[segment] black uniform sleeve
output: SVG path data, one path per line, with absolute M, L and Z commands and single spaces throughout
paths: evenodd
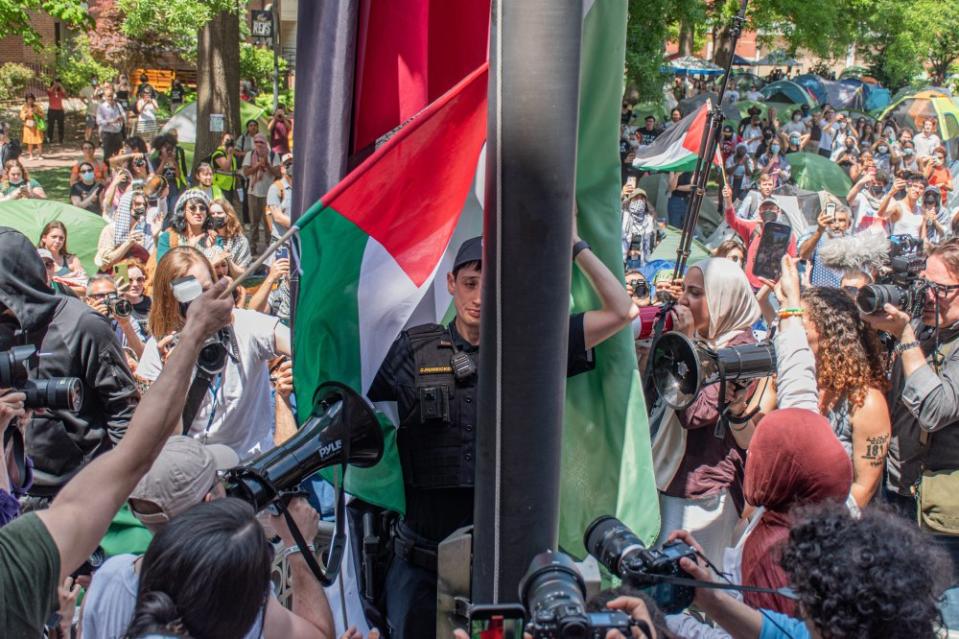
M 117 339 L 106 320 L 91 314 L 84 314 L 79 321 L 78 332 L 82 335 L 81 356 L 81 364 L 87 386 L 95 390 L 103 410 L 108 434 L 114 445 L 123 437 L 139 401 L 139 394 Z
M 372 401 L 399 401 L 398 389 L 404 374 L 404 370 L 412 360 L 412 352 L 409 337 L 404 331 L 392 344 L 366 395 Z
M 567 369 L 567 378 L 593 370 L 595 366 L 594 353 L 593 349 L 587 349 L 585 344 L 584 313 L 570 315 L 570 320 L 568 336 Z

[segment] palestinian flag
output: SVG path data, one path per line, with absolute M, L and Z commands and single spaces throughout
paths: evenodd
M 595 348 L 596 368 L 590 372 L 567 379 L 560 491 L 560 547 L 581 557 L 586 553 L 581 541 L 587 525 L 599 515 L 614 514 L 648 543 L 654 542 L 660 526 L 658 494 L 654 481 L 648 423 L 631 331 L 627 328 Z M 623 275 L 620 223 L 621 168 L 619 146 L 627 15 L 627 3 L 620 0 L 585 0 L 581 48 L 580 93 L 576 197 L 578 212 L 578 231 L 612 272 Z M 572 286 L 574 313 L 598 308 L 598 300 L 589 282 L 579 270 L 574 268 Z
M 637 150 L 633 165 L 635 169 L 662 172 L 668 171 L 681 172 L 695 170 L 698 155 L 700 155 L 703 132 L 708 125 L 709 114 L 712 108 L 711 100 L 707 100 L 699 108 L 682 119 L 664 132 L 651 144 Z M 713 161 L 718 166 L 723 166 L 718 146 Z
M 407 326 L 435 320 L 437 307 L 442 318 L 450 299 L 438 301 L 427 295 L 437 274 L 445 275 L 462 240 L 479 233 L 479 228 L 460 224 L 464 208 L 472 198 L 471 189 L 486 134 L 488 65 L 484 63 L 405 125 L 298 220 L 303 281 L 295 312 L 294 375 L 301 419 L 310 413 L 314 389 L 325 380 L 339 380 L 365 395 L 394 339 Z M 347 491 L 378 505 L 404 511 L 403 484 L 391 426 L 386 428 L 387 444 L 385 459 L 373 469 L 350 469 L 346 484 Z

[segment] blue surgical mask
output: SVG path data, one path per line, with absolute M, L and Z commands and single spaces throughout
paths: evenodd
M 778 154 L 780 150 L 780 145 L 776 144 L 774 144 L 770 146 L 770 151 L 774 154 Z
M 86 183 L 91 183 L 95 180 L 95 175 L 93 171 L 83 171 L 81 174 L 81 179 Z

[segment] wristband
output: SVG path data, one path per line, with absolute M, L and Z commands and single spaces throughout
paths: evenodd
M 299 545 L 295 544 L 286 548 L 280 553 L 282 558 L 287 559 L 290 555 L 301 553 Z M 308 544 L 307 547 L 309 551 L 315 554 L 315 548 L 313 544 Z
M 894 352 L 897 354 L 901 354 L 906 351 L 911 349 L 920 347 L 920 343 L 917 341 L 910 342 L 902 343 L 897 344 L 894 348 Z
M 778 317 L 781 319 L 785 319 L 790 317 L 803 316 L 803 308 L 787 308 L 785 309 L 781 309 L 778 313 Z
M 572 256 L 573 262 L 577 257 L 583 250 L 590 249 L 590 245 L 584 240 L 579 240 L 573 245 L 572 252 Z

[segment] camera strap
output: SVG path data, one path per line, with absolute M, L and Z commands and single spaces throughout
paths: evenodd
M 203 400 L 212 389 L 212 380 L 198 370 L 192 382 L 188 392 L 182 415 L 182 435 L 188 435 L 192 424 L 198 412 Z

